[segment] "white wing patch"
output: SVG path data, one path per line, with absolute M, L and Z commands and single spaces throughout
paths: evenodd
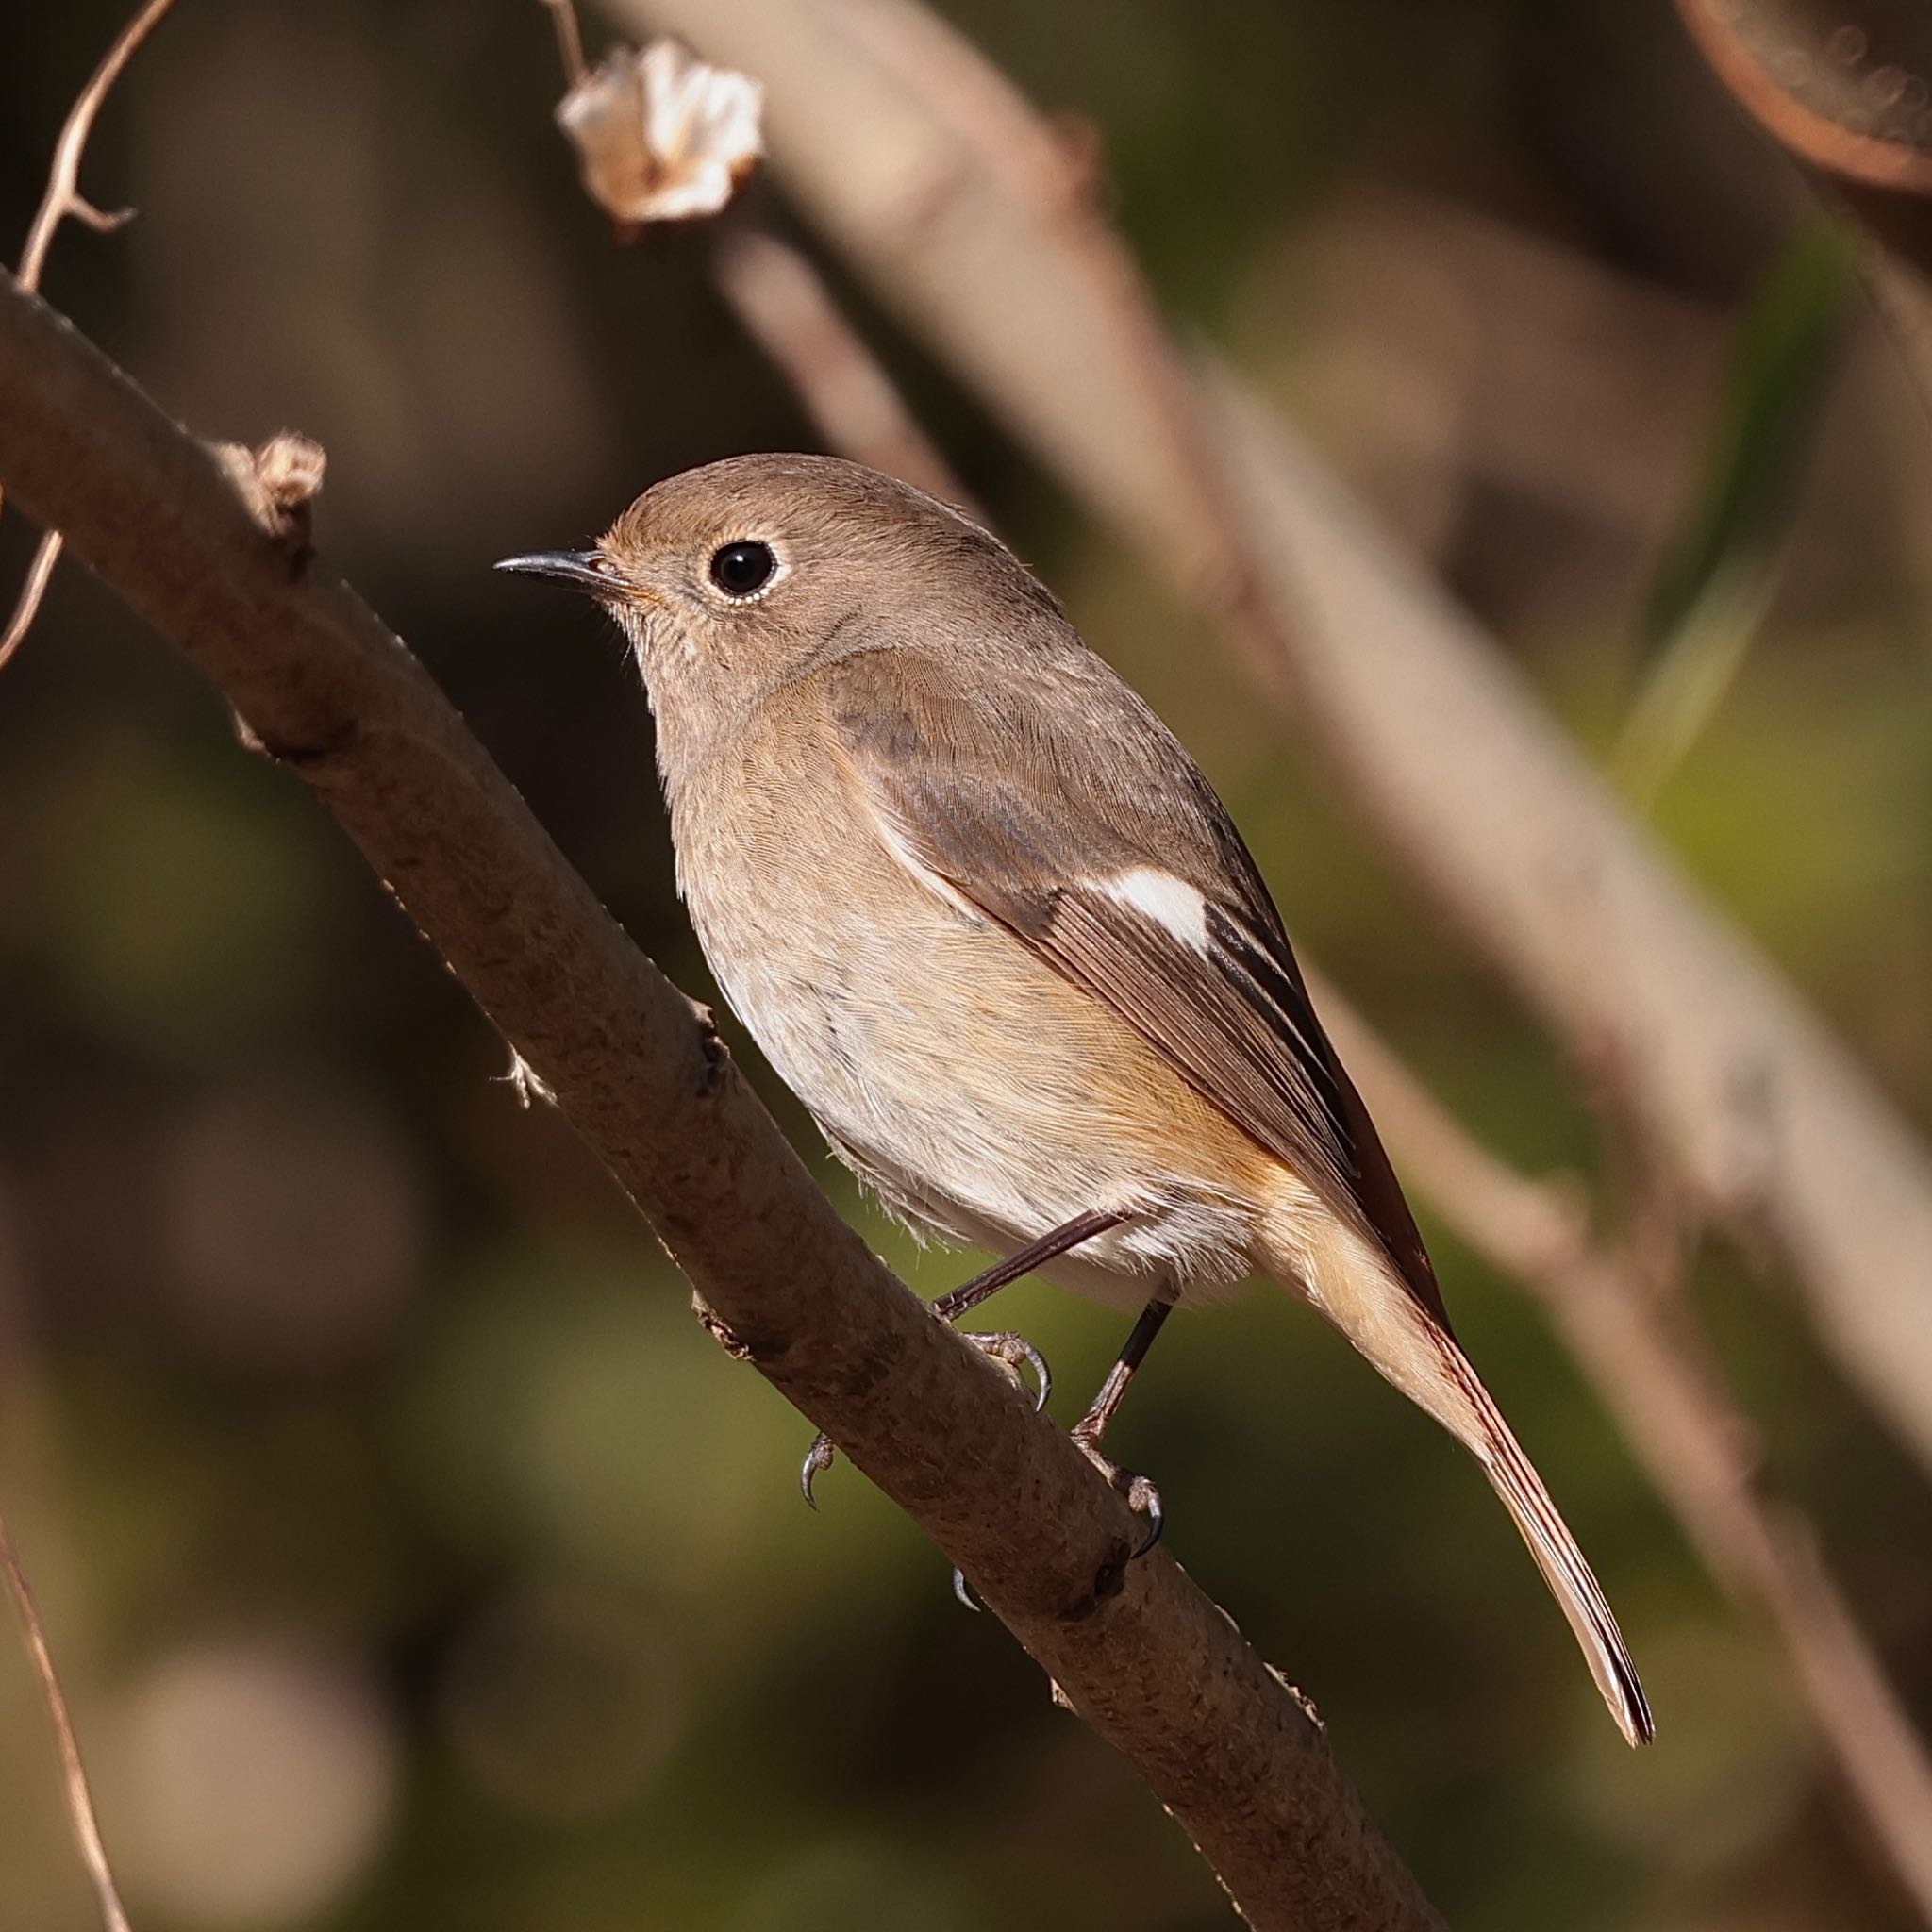
M 1177 939 L 1202 954 L 1208 950 L 1206 898 L 1198 890 L 1176 875 L 1155 867 L 1136 867 L 1099 883 L 1099 890 L 1119 903 L 1129 907 L 1158 924 Z

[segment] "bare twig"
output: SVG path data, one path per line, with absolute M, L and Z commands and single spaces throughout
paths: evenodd
M 561 65 L 567 85 L 575 89 L 583 79 L 587 72 L 579 25 L 573 0 L 540 0 L 551 14 Z
M 0 669 L 4 669 L 26 636 L 35 620 L 63 545 L 60 532 L 50 529 L 42 532 L 31 559 L 16 607 L 4 633 L 0 635 Z
M 1475 1141 L 1330 988 L 1319 989 L 1319 1004 L 1403 1172 L 1472 1250 L 1535 1295 L 1707 1568 L 1739 1607 L 1766 1625 L 1788 1659 L 1801 1707 L 1841 1777 L 1892 1874 L 1932 1925 L 1932 1760 L 1818 1551 L 1815 1534 L 1796 1509 L 1767 1497 L 1758 1474 L 1754 1429 L 1696 1338 L 1675 1333 L 1676 1306 L 1657 1298 L 1655 1259 L 1635 1248 L 1618 1252 L 1592 1245 L 1582 1215 L 1561 1191 L 1519 1175 Z
M 103 1923 L 109 1932 L 129 1932 L 129 1925 L 108 1863 L 71 1716 L 33 1593 L 5 1520 L 0 1520 L 0 1566 L 19 1615 L 55 1734 L 63 1772 L 67 1807 L 82 1858 L 94 1889 Z
M 237 463 L 188 437 L 74 330 L 23 291 L 0 288 L 0 466 L 22 499 L 223 691 L 261 745 L 311 786 L 664 1239 L 730 1341 L 939 1542 L 1092 1727 L 1126 1756 L 1191 1836 L 1254 1925 L 1274 1932 L 1415 1932 L 1441 1924 L 1336 1764 L 1320 1728 L 1214 1605 L 1160 1552 L 1128 1564 L 1140 1530 L 1116 1493 L 1010 1381 L 896 1284 L 826 1200 L 687 1000 L 622 935 L 403 646 L 338 579 L 262 522 Z
M 129 60 L 173 4 L 173 0 L 148 0 L 116 39 L 73 106 L 56 143 L 48 182 L 28 233 L 15 278 L 25 289 L 38 290 L 51 243 L 62 221 L 71 217 L 98 232 L 113 232 L 132 218 L 132 208 L 103 213 L 78 192 L 79 170 L 97 113 Z M 0 668 L 4 668 L 31 628 L 63 545 L 59 532 L 50 529 L 42 536 L 13 613 L 0 638 Z M 4 488 L 0 488 L 0 507 L 4 507 Z
M 1900 1115 L 1767 962 L 1618 805 L 1488 638 L 1381 535 L 1272 415 L 1223 374 L 1191 405 L 1226 482 L 1216 491 L 1176 425 L 1170 387 L 1149 380 L 1149 303 L 1123 249 L 1077 191 L 1046 126 L 967 43 L 908 0 L 603 0 L 629 32 L 680 31 L 765 80 L 772 161 L 792 200 L 1091 507 L 1191 594 L 1233 529 L 1244 547 L 1230 635 L 1359 821 L 1429 908 L 1576 1048 L 1620 1040 L 1630 1112 L 1644 1121 L 1699 1209 L 1769 1234 L 1792 1266 L 1819 1332 L 1849 1374 L 1927 1463 L 1932 1463 L 1932 1160 Z
M 93 208 L 78 191 L 79 170 L 98 112 L 130 59 L 170 8 L 174 0 L 147 0 L 111 46 L 75 101 L 57 141 L 48 184 L 29 232 L 15 278 L 25 287 L 37 289 L 55 233 L 63 220 L 72 217 L 99 232 L 111 232 L 133 217 L 131 208 L 105 213 Z
M 816 267 L 801 251 L 759 225 L 738 222 L 726 225 L 715 242 L 714 266 L 717 284 L 748 333 L 786 377 L 831 447 L 976 514 L 977 510 L 945 458 L 912 415 L 875 357 L 845 318 Z

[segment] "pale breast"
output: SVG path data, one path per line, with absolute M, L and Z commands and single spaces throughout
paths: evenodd
M 1137 1221 L 1090 1244 L 1062 1274 L 1070 1286 L 1107 1293 L 1106 1271 L 1167 1274 L 1184 1284 L 1223 1284 L 1247 1274 L 1251 1202 L 1267 1158 L 1111 1011 L 1073 988 L 1002 928 L 913 876 L 830 757 L 787 758 L 799 721 L 769 720 L 682 778 L 673 804 L 681 888 L 711 968 L 732 1008 L 843 1157 L 908 1220 L 972 1243 L 1008 1250 L 1096 1207 L 1129 1209 Z M 1113 1274 L 1124 1299 L 1142 1291 Z

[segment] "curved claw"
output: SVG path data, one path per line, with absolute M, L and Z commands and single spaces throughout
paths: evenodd
M 969 1610 L 978 1614 L 984 1607 L 961 1569 L 956 1566 L 953 1571 L 952 1579 L 953 1592 L 958 1602 Z
M 1141 1541 L 1128 1560 L 1136 1560 L 1147 1555 L 1159 1541 L 1164 1526 L 1164 1511 L 1159 1492 L 1153 1483 L 1143 1476 L 1133 1476 L 1124 1492 L 1129 1507 L 1145 1518 L 1147 1526 Z
M 1146 1527 L 1141 1541 L 1128 1557 L 1130 1563 L 1149 1554 L 1159 1541 L 1164 1528 L 1164 1509 L 1158 1490 L 1149 1478 L 1116 1465 L 1101 1452 L 1094 1440 L 1076 1427 L 1072 1438 L 1126 1504 L 1130 1510 L 1145 1519 Z
M 1052 1378 L 1049 1367 L 1041 1352 L 1024 1337 L 1010 1331 L 982 1332 L 962 1331 L 963 1338 L 991 1357 L 1006 1366 L 1018 1377 L 1022 1367 L 1031 1372 L 1036 1385 L 1035 1412 L 1045 1409 L 1052 1391 Z
M 831 1466 L 837 1453 L 828 1435 L 821 1431 L 815 1438 L 801 1466 L 799 1476 L 801 1492 L 806 1503 L 816 1511 L 817 1506 L 813 1491 L 816 1475 Z

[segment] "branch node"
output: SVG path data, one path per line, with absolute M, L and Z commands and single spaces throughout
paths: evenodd
M 132 206 L 110 210 L 102 210 L 77 192 L 71 197 L 65 212 L 97 234 L 113 234 L 134 219 L 137 211 Z
M 265 757 L 273 762 L 310 777 L 318 769 L 343 756 L 360 740 L 360 724 L 353 718 L 344 721 L 325 741 L 312 745 L 275 744 L 267 741 L 239 711 L 232 714 L 238 742 L 246 751 Z
M 1061 1614 L 1066 1622 L 1080 1622 L 1092 1615 L 1105 1602 L 1120 1594 L 1124 1587 L 1127 1570 L 1136 1554 L 1135 1544 L 1124 1538 L 1116 1541 L 1095 1574 L 1090 1593 L 1070 1605 Z
M 733 1360 L 741 1362 L 757 1362 L 757 1353 L 753 1346 L 741 1339 L 695 1291 L 692 1297 L 692 1310 L 701 1324 Z
M 731 1067 L 730 1050 L 717 1028 L 713 1015 L 708 1008 L 697 1006 L 695 1009 L 703 1066 L 700 1077 L 699 1094 L 702 1099 L 712 1099 L 722 1091 Z
M 217 457 L 242 492 L 257 524 L 289 559 L 291 581 L 300 576 L 313 553 L 311 538 L 313 503 L 323 485 L 327 456 L 320 444 L 295 431 L 278 431 L 255 450 L 226 443 L 214 445 Z

